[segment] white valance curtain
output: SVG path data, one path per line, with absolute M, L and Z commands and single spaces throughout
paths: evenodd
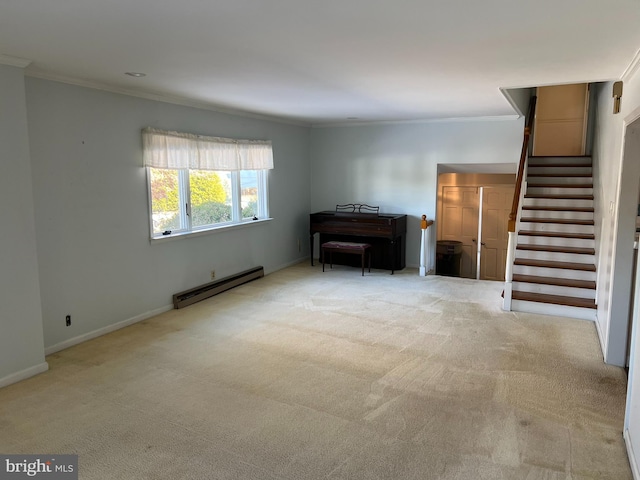
M 272 141 L 252 140 L 243 140 L 205 136 L 161 130 L 150 128 L 146 128 L 142 130 L 143 144 L 144 165 L 156 168 L 171 169 L 191 169 L 228 171 L 251 170 L 273 169 Z

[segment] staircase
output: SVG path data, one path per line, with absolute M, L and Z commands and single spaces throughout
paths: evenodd
M 591 157 L 529 157 L 526 175 L 527 180 L 517 234 L 512 280 L 511 310 L 595 320 L 596 310 L 595 298 L 596 284 L 592 166 Z

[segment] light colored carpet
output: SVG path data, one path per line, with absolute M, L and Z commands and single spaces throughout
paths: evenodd
M 0 390 L 0 453 L 78 453 L 81 479 L 445 479 L 494 480 L 631 479 L 622 436 L 626 381 L 624 370 L 603 364 L 593 322 L 503 312 L 500 307 L 502 284 L 432 276 L 421 278 L 410 268 L 392 275 L 380 270 L 362 277 L 358 269 L 338 266 L 322 274 L 321 268 L 300 264 L 184 309 L 170 312 L 47 357 L 51 371 Z

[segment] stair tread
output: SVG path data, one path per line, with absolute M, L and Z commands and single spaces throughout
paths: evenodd
M 516 258 L 514 261 L 514 265 L 540 267 L 562 269 L 596 272 L 596 268 L 594 264 L 590 264 L 570 262 L 565 262 L 542 260 L 523 258 Z
M 584 239 L 591 240 L 596 238 L 594 234 L 563 232 L 542 231 L 524 230 L 518 231 L 518 235 L 532 236 L 555 237 L 567 238 L 576 239 Z
M 578 184 L 578 183 L 574 184 L 570 183 L 528 183 L 528 188 L 593 188 L 593 183 L 582 183 Z
M 522 209 L 524 210 L 555 211 L 580 212 L 585 212 L 589 213 L 594 212 L 594 207 L 573 207 L 551 206 L 523 206 Z
M 564 287 L 582 288 L 595 290 L 596 286 L 596 281 L 590 281 L 549 277 L 513 274 L 511 279 L 515 282 L 529 283 L 549 285 Z
M 584 177 L 585 178 L 592 178 L 592 174 L 588 173 L 531 173 L 527 175 L 527 178 L 543 177 L 546 178 L 555 178 L 559 177 L 561 178 L 565 177 L 580 178 Z
M 544 168 L 548 167 L 553 168 L 573 168 L 571 167 L 580 168 L 592 168 L 592 162 L 572 163 L 533 163 L 529 162 L 528 167 Z
M 547 218 L 524 217 L 519 221 L 530 223 L 551 223 L 573 225 L 594 225 L 594 220 L 578 219 L 569 219 Z
M 556 199 L 579 200 L 593 200 L 594 196 L 590 194 L 586 195 L 557 194 L 550 194 L 538 193 L 534 194 L 528 193 L 525 195 L 525 199 L 528 198 Z
M 537 293 L 514 291 L 512 293 L 512 299 L 552 304 L 595 309 L 596 307 L 595 300 L 576 297 L 572 297 Z
M 541 251 L 545 252 L 566 253 L 578 254 L 595 255 L 595 248 L 570 247 L 560 246 L 544 245 L 540 245 L 520 244 L 515 248 L 518 250 Z

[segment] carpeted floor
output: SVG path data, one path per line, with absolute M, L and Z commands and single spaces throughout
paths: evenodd
M 410 268 L 392 275 L 380 270 L 362 277 L 358 269 L 339 266 L 322 274 L 321 267 L 299 264 L 182 310 L 167 313 L 47 357 L 51 371 L 0 390 L 0 453 L 78 453 L 81 479 L 397 479 L 542 480 L 631 479 L 622 436 L 626 381 L 625 370 L 603 364 L 594 323 L 501 311 L 502 284 L 432 276 L 421 278 Z

